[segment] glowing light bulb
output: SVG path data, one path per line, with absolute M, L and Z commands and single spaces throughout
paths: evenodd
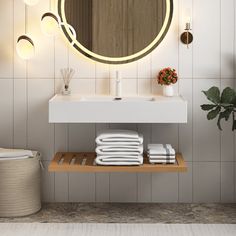
M 24 3 L 30 6 L 36 5 L 39 1 L 40 0 L 24 0 Z
M 32 40 L 32 39 L 25 35 L 23 35 L 19 37 L 17 41 L 16 50 L 18 54 L 22 59 L 27 60 L 31 59 L 34 55 L 35 53 L 35 49 L 34 44 Z
M 58 17 L 54 14 L 50 12 L 44 13 L 41 19 L 41 28 L 43 32 L 44 33 L 49 36 L 54 36 L 58 34 L 59 30 L 59 21 Z

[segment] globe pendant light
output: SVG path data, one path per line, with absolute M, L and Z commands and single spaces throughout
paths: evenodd
M 17 53 L 22 59 L 27 60 L 31 59 L 34 56 L 35 52 L 35 48 L 33 40 L 28 36 L 27 35 L 27 21 L 28 9 L 26 4 L 25 7 L 25 34 L 20 36 L 17 41 L 16 45 L 16 49 Z
M 24 3 L 30 6 L 36 5 L 39 1 L 40 0 L 24 0 Z
M 34 55 L 35 53 L 35 49 L 34 44 L 31 38 L 30 39 L 27 35 L 23 35 L 19 37 L 17 41 L 16 50 L 18 54 L 22 59 L 27 60 L 31 59 Z
M 59 30 L 59 25 L 60 25 L 58 17 L 54 14 L 50 12 L 44 13 L 41 19 L 41 28 L 44 34 L 46 34 L 48 36 L 54 36 L 58 34 Z

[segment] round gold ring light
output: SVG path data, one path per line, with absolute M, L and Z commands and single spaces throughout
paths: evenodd
M 164 38 L 168 31 L 171 24 L 173 13 L 173 0 L 166 0 L 166 14 L 164 22 L 162 27 L 158 35 L 157 36 L 147 47 L 140 51 L 132 55 L 127 56 L 123 57 L 108 57 L 97 54 L 89 50 L 85 47 L 78 41 L 77 40 L 72 31 L 69 24 L 68 25 L 65 13 L 65 1 L 67 0 L 58 0 L 58 12 L 62 22 L 61 27 L 65 35 L 73 47 L 87 57 L 91 59 L 102 63 L 111 64 L 123 64 L 135 61 L 139 59 L 140 59 L 148 54 L 156 48 Z

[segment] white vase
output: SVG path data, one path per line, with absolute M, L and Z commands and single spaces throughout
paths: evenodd
M 174 96 L 174 89 L 172 85 L 164 85 L 163 88 L 163 96 L 171 97 Z

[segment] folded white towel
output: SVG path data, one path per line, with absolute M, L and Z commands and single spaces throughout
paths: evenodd
M 96 151 L 97 154 L 100 155 L 115 155 L 113 156 L 122 155 L 142 155 L 143 153 L 143 147 L 142 145 L 138 146 L 111 146 L 107 145 L 109 146 L 97 146 Z
M 143 163 L 143 156 L 139 155 L 135 156 L 131 156 L 127 155 L 126 156 L 122 155 L 123 156 L 118 156 L 114 157 L 113 155 L 106 155 L 108 156 L 102 155 L 98 155 L 96 159 L 96 164 L 101 165 L 122 165 L 142 165 Z
M 175 159 L 173 160 L 150 160 L 148 161 L 152 164 L 173 164 L 177 161 Z
M 33 152 L 29 150 L 17 149 L 8 149 L 0 148 L 0 159 L 5 158 L 3 159 L 10 158 L 11 158 L 12 161 L 12 158 L 19 158 L 17 159 L 21 158 L 23 159 L 27 157 L 28 159 L 28 157 L 32 157 L 34 156 Z
M 143 136 L 138 134 L 136 131 L 122 130 L 108 130 L 99 132 L 95 142 L 99 145 L 114 145 L 118 146 L 131 145 L 136 145 L 138 146 L 142 144 L 143 142 Z
M 175 160 L 175 156 L 171 156 L 161 155 L 163 156 L 159 155 L 158 156 L 156 155 L 148 155 L 148 158 L 154 160 Z
M 165 155 L 169 156 L 173 155 L 172 156 L 176 154 L 175 151 L 170 144 L 149 144 L 148 147 L 148 153 L 151 155 Z

